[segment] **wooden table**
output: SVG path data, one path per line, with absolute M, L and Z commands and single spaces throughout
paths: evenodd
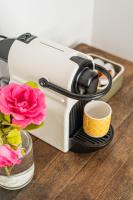
M 120 63 L 125 66 L 125 78 L 123 87 L 109 102 L 113 109 L 113 118 L 112 123 L 115 130 L 115 135 L 113 141 L 105 148 L 97 152 L 89 154 L 75 154 L 71 152 L 65 154 L 38 139 L 34 138 L 34 151 L 36 170 L 33 181 L 24 189 L 17 191 L 7 191 L 3 189 L 0 189 L 0 200 L 133 200 L 133 63 L 121 58 L 112 55 L 84 44 L 79 44 L 76 49 L 85 53 L 95 53 Z

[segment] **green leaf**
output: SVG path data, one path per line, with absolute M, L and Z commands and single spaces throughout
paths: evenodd
M 4 116 L 3 113 L 0 112 L 0 121 L 3 120 Z
M 1 129 L 0 130 L 0 139 L 2 137 L 3 133 Z
M 25 149 L 23 148 L 22 147 L 21 152 L 22 156 L 26 155 L 25 154 Z
M 28 81 L 30 82 L 26 82 L 25 84 L 33 88 L 38 88 L 38 84 L 36 82 Z
M 3 143 L 2 137 L 0 137 L 0 145 L 4 144 Z
M 6 137 L 6 139 L 8 143 L 9 144 L 15 146 L 20 146 L 18 145 L 22 144 L 22 140 L 21 136 L 20 131 L 19 129 L 15 129 L 15 128 L 11 130 Z
M 11 120 L 10 115 L 4 115 L 4 120 L 9 123 L 10 123 Z
M 44 122 L 43 122 L 39 125 L 31 124 L 26 127 L 25 130 L 32 130 L 37 129 L 44 125 Z
M 4 127 L 2 128 L 4 132 L 8 132 L 12 130 L 12 126 L 8 125 L 4 125 Z

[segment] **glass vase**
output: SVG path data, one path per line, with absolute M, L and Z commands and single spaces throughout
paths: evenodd
M 15 190 L 20 189 L 24 187 L 28 184 L 29 184 L 33 177 L 34 173 L 34 167 L 33 152 L 32 141 L 31 137 L 27 131 L 21 131 L 22 141 L 22 146 L 25 150 L 25 154 L 24 155 L 21 159 L 21 163 L 18 165 L 13 166 L 11 170 L 10 168 L 10 174 L 8 173 L 9 171 L 4 168 L 0 168 L 0 187 L 10 190 Z

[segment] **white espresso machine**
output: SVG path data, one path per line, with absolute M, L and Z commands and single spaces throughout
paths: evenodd
M 8 63 L 9 72 L 10 76 L 9 78 L 11 82 L 24 83 L 28 81 L 32 81 L 37 82 L 41 90 L 45 93 L 48 110 L 47 116 L 44 125 L 39 129 L 32 132 L 32 134 L 51 145 L 64 152 L 66 152 L 70 149 L 76 148 L 74 151 L 80 152 L 87 152 L 87 146 L 85 146 L 87 143 L 82 144 L 83 138 L 74 139 L 76 133 L 82 126 L 83 109 L 85 104 L 89 101 L 97 99 L 101 97 L 107 93 L 111 89 L 112 80 L 110 74 L 105 69 L 98 65 L 94 65 L 92 57 L 79 52 L 67 47 L 62 46 L 53 42 L 46 40 L 42 40 L 35 36 L 29 33 L 25 33 L 17 38 L 10 39 L 5 37 L 0 42 L 0 59 L 4 62 Z M 108 84 L 104 90 L 97 91 L 98 83 L 99 79 L 97 71 L 99 71 L 105 75 L 109 81 L 108 80 Z M 83 135 L 81 133 L 81 138 Z

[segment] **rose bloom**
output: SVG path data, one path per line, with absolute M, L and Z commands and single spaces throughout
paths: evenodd
M 30 124 L 40 125 L 45 118 L 46 114 L 46 107 L 45 96 L 43 92 L 37 88 L 33 88 L 25 84 L 21 85 L 14 83 L 10 83 L 9 85 L 0 88 L 0 111 L 5 114 L 9 114 L 12 115 L 13 119 L 12 118 L 12 123 L 18 125 L 23 128 Z
M 18 164 L 22 163 L 21 162 L 21 160 L 19 158 L 19 152 L 12 149 L 9 145 L 5 144 L 6 145 L 0 145 L 0 168 L 4 167 L 8 167 Z

